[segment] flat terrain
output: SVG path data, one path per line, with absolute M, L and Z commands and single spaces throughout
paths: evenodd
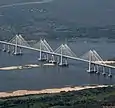
M 3 108 L 103 108 L 105 106 L 115 106 L 115 86 L 111 86 L 107 87 L 95 88 L 88 89 L 77 91 L 73 91 L 65 92 L 63 91 L 59 93 L 46 94 L 32 95 L 16 97 L 8 98 L 1 98 L 0 101 L 0 107 Z

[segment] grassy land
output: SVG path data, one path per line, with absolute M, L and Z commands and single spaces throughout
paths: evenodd
M 115 105 L 115 86 L 111 87 L 105 87 L 101 88 L 89 89 L 78 91 L 67 92 L 63 92 L 56 94 L 49 94 L 35 95 L 31 95 L 20 97 L 4 98 L 0 99 L 0 108 L 104 108 L 101 106 Z

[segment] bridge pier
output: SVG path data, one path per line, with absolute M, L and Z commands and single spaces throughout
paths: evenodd
M 90 73 L 91 71 L 91 62 L 90 60 L 88 64 L 88 68 L 87 72 Z
M 65 60 L 65 66 L 69 66 L 67 59 L 66 57 Z
M 59 66 L 64 67 L 68 67 L 69 65 L 67 61 L 67 59 L 68 58 L 65 58 L 64 63 L 62 59 L 61 62 L 60 61 Z
M 51 60 L 49 60 L 49 64 L 50 63 L 56 64 L 57 62 L 55 60 L 55 56 L 53 55 L 51 55 Z
M 96 65 L 94 63 L 93 70 L 95 73 L 96 71 Z
M 61 50 L 61 54 L 59 66 L 63 66 L 63 58 L 62 51 L 62 47 Z
M 46 61 L 49 61 L 49 54 L 46 54 Z
M 58 55 L 56 59 L 57 60 L 57 64 L 61 63 L 60 62 L 60 57 Z
M 46 54 L 46 61 L 49 61 L 49 54 Z
M 91 70 L 91 60 L 89 60 L 88 67 L 88 68 L 87 72 L 90 73 L 94 72 L 95 71 Z
M 112 77 L 111 68 L 109 68 L 109 72 L 108 77 Z
M 40 40 L 40 47 L 39 56 L 38 60 L 41 61 L 46 61 L 46 58 L 43 57 L 42 46 L 41 41 L 43 40 Z
M 12 54 L 18 56 L 22 55 L 22 49 L 20 48 L 16 45 L 15 47 L 14 45 L 14 49 L 12 53 L 14 53 Z
M 42 59 L 42 52 L 40 47 L 39 58 L 38 60 L 41 61 Z
M 91 70 L 91 65 L 92 65 L 91 61 L 92 57 L 92 53 L 90 54 L 89 55 L 89 56 L 88 68 L 87 72 L 90 73 L 94 73 L 94 70 Z M 92 50 L 88 51 L 91 52 L 91 51 Z
M 66 59 L 64 64 L 63 62 L 63 50 L 61 46 L 61 56 L 60 59 L 61 57 L 60 61 L 59 66 L 63 67 L 67 67 L 68 66 L 67 59 L 68 58 L 64 58 Z
M 3 52 L 6 52 L 6 46 L 7 45 L 3 44 Z
M 12 53 L 13 55 L 15 51 L 15 46 L 12 46 L 12 50 L 13 48 Z
M 93 64 L 90 62 L 92 61 L 89 61 L 88 68 L 87 72 L 89 73 L 93 73 L 100 74 L 99 69 L 99 65 Z M 92 66 L 93 65 L 93 68 Z
M 55 57 L 56 56 L 52 55 L 52 63 L 56 64 Z
M 16 55 L 20 55 L 20 53 L 18 51 L 18 41 L 16 36 L 16 43 L 14 47 L 14 53 L 12 54 Z
M 105 68 L 103 65 L 102 70 L 102 75 L 106 76 L 104 75 L 106 75 Z
M 22 49 L 23 48 L 19 47 L 19 54 L 22 55 L 23 53 L 22 54 Z
M 48 54 L 44 53 L 43 53 L 42 54 L 42 58 L 44 61 L 48 61 L 48 57 L 49 59 Z
M 1 50 L 1 42 L 0 44 L 0 52 Z
M 99 69 L 99 65 L 96 65 L 97 70 L 96 68 L 96 74 L 100 74 Z
M 7 52 L 10 53 L 10 46 L 8 44 L 8 48 Z
M 38 60 L 41 61 L 47 61 L 47 55 L 45 55 L 41 50 L 40 53 Z
M 14 48 L 14 53 L 12 54 L 17 55 L 18 55 L 18 50 L 17 43 Z

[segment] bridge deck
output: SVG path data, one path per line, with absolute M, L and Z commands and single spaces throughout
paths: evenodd
M 109 67 L 110 68 L 114 68 L 115 70 L 115 66 L 112 66 L 98 61 L 91 61 L 91 63 L 96 64 L 102 66 Z M 85 62 L 89 62 L 89 60 L 86 60 L 81 58 L 75 57 L 64 55 L 62 56 L 70 59 L 77 60 Z M 21 45 L 17 45 L 19 47 L 32 50 L 36 51 L 40 51 L 40 49 L 35 48 Z M 42 50 L 42 52 L 53 55 L 60 56 L 62 55 L 54 52 L 51 52 Z M 15 44 L 8 42 L 4 41 L 0 41 L 1 44 L 5 44 L 13 46 L 16 46 L 16 44 Z

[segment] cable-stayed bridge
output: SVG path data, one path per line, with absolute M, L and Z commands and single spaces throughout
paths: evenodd
M 15 55 L 22 55 L 22 48 L 31 50 L 38 51 L 39 53 L 39 59 L 37 60 L 43 61 L 47 61 L 52 63 L 56 63 L 60 66 L 68 66 L 68 64 L 67 59 L 80 60 L 78 61 L 88 62 L 88 68 L 87 72 L 91 73 L 92 72 L 99 73 L 99 66 L 102 66 L 103 70 L 102 74 L 104 75 L 106 74 L 105 71 L 105 67 L 109 68 L 109 72 L 108 72 L 110 77 L 112 76 L 111 71 L 112 68 L 115 69 L 115 66 L 112 66 L 107 64 L 106 65 L 107 61 L 103 61 L 103 60 L 99 54 L 94 50 L 91 50 L 79 57 L 75 54 L 67 44 L 63 44 L 59 46 L 56 50 L 53 50 L 51 46 L 49 44 L 45 39 L 42 39 L 32 46 L 30 46 L 26 40 L 20 35 L 17 35 L 8 41 L 0 41 L 0 45 L 1 44 L 3 45 L 3 49 L 1 49 L 5 52 L 11 53 L 11 52 Z M 58 58 L 57 62 L 56 59 L 56 58 Z M 51 56 L 50 58 L 48 57 Z

